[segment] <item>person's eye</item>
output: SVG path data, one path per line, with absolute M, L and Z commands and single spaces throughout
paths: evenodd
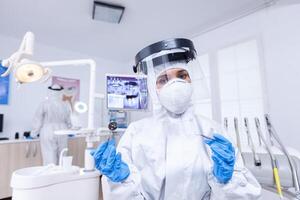
M 163 85 L 167 83 L 167 80 L 165 79 L 161 79 L 157 82 L 161 85 Z
M 187 77 L 187 75 L 186 74 L 183 74 L 179 75 L 179 78 L 184 79 L 188 78 Z
M 157 83 L 157 84 L 162 85 L 166 84 L 168 82 L 168 78 L 165 76 L 158 78 Z
M 189 78 L 189 77 L 188 73 L 182 72 L 184 73 L 180 73 L 178 76 L 178 78 L 185 80 Z

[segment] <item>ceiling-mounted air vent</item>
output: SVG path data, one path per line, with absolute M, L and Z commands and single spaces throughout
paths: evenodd
M 118 5 L 111 4 L 97 1 L 94 1 L 93 18 L 95 20 L 103 21 L 111 23 L 120 23 L 121 20 L 125 9 L 125 7 Z

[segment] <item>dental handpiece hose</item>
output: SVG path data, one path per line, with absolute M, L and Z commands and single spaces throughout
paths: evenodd
M 281 141 L 276 131 L 270 121 L 268 113 L 267 115 L 266 113 L 265 118 L 269 131 L 270 135 L 272 135 L 279 145 L 280 145 L 281 149 L 286 156 L 290 165 L 292 172 L 293 179 L 295 190 L 297 200 L 298 199 L 300 199 L 300 193 L 299 182 L 297 172 L 294 164 L 287 150 Z
M 240 139 L 239 128 L 238 120 L 235 116 L 234 121 L 234 125 L 235 129 L 236 137 L 237 146 L 241 153 L 242 153 L 241 143 Z
M 247 135 L 248 139 L 248 144 L 250 147 L 254 156 L 254 162 L 255 166 L 261 166 L 261 161 L 257 153 L 256 152 L 254 144 L 250 131 L 249 125 L 248 118 L 244 118 L 244 121 Z
M 280 177 L 278 172 L 278 168 L 277 165 L 276 160 L 272 160 L 272 164 L 274 177 L 277 190 L 278 193 L 281 199 L 283 198 L 282 190 L 281 188 Z
M 278 194 L 281 197 L 279 198 L 283 198 L 282 190 L 281 188 L 280 177 L 278 171 L 277 162 L 276 158 L 273 153 L 270 147 L 267 143 L 263 135 L 262 134 L 259 119 L 257 118 L 255 118 L 255 123 L 257 131 L 257 133 L 260 139 L 264 144 L 269 155 L 270 155 L 271 159 L 272 166 L 274 179 L 276 186 Z
M 227 132 L 228 130 L 228 118 L 224 118 L 224 127 Z

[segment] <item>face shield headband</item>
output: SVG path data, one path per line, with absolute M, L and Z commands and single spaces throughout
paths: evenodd
M 165 51 L 171 51 L 176 49 L 179 50 L 180 48 L 180 52 L 176 52 L 170 53 L 163 55 L 158 56 L 154 58 L 152 56 L 152 65 L 153 67 L 161 65 L 167 63 L 181 62 L 185 62 L 187 63 L 196 58 L 196 51 L 195 49 L 192 41 L 187 39 L 181 38 L 175 38 L 177 39 L 173 39 L 165 40 L 161 41 L 148 46 L 143 49 L 136 55 L 135 60 L 136 64 L 133 67 L 133 71 L 136 73 L 142 73 L 147 75 L 148 74 L 147 67 L 147 62 L 148 62 L 147 58 L 160 52 Z

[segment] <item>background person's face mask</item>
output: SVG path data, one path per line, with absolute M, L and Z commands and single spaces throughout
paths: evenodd
M 177 78 L 175 78 L 171 80 L 160 89 L 157 91 L 159 99 L 160 102 L 162 106 L 166 108 L 169 112 L 177 114 L 181 114 L 185 112 L 190 105 L 191 101 L 192 93 L 192 84 L 184 80 Z

